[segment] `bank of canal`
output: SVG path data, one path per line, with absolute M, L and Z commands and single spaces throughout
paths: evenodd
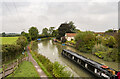
M 49 59 L 51 59 L 49 60 L 53 62 L 57 61 L 61 64 L 67 67 L 65 68 L 70 71 L 74 74 L 75 77 L 94 77 L 94 76 L 80 66 L 77 65 L 66 58 L 65 58 L 61 55 L 62 49 L 68 49 L 78 53 L 81 55 L 82 55 L 93 60 L 106 65 L 116 70 L 118 70 L 118 63 L 114 62 L 110 62 L 104 61 L 103 60 L 98 58 L 95 56 L 91 54 L 86 53 L 82 53 L 75 49 L 71 47 L 67 46 L 63 46 L 60 44 L 53 42 L 51 41 L 53 40 L 46 40 L 38 43 L 38 47 L 36 51 L 37 52 L 45 56 Z

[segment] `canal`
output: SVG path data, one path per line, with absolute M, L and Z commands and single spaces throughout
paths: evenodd
M 38 47 L 36 51 L 37 52 L 40 54 L 44 55 L 45 56 L 49 59 L 50 59 L 51 62 L 53 62 L 57 61 L 61 64 L 65 66 L 66 66 L 66 70 L 67 70 L 71 71 L 75 78 L 76 77 L 94 77 L 93 75 L 84 69 L 80 66 L 77 65 L 73 62 L 72 62 L 66 58 L 65 58 L 61 55 L 62 49 L 68 49 L 78 53 L 79 54 L 91 59 L 98 62 L 108 66 L 116 70 L 118 70 L 118 63 L 112 62 L 103 61 L 103 60 L 98 58 L 95 56 L 91 54 L 79 52 L 79 51 L 71 47 L 67 46 L 63 46 L 60 44 L 53 42 L 51 41 L 53 40 L 44 40 L 46 41 L 42 41 L 38 43 Z

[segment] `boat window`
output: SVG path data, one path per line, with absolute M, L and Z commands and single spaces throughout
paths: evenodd
M 101 72 L 99 72 L 101 71 L 95 68 L 95 71 L 94 72 L 99 75 L 100 75 Z
M 85 65 L 86 69 L 87 67 L 87 62 Z
M 79 59 L 77 61 L 79 64 Z
M 103 72 L 102 71 L 101 76 L 103 76 L 105 78 L 110 79 L 110 77 Z
M 74 59 L 74 56 L 72 56 L 72 59 Z

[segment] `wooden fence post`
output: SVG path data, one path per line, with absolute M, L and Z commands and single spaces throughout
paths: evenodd
M 19 63 L 18 58 L 17 60 L 17 69 L 19 65 Z
M 5 75 L 5 64 L 3 64 L 3 72 L 2 76 L 4 79 Z

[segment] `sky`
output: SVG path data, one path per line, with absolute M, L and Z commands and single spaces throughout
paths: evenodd
M 117 29 L 118 27 L 118 0 L 5 0 L 0 2 L 0 26 L 3 26 L 1 27 L 0 28 L 0 32 L 15 33 L 20 33 L 23 31 L 27 32 L 29 28 L 33 26 L 38 28 L 39 32 L 40 33 L 41 33 L 43 28 L 47 27 L 47 28 L 51 27 L 55 27 L 56 30 L 60 25 L 62 23 L 66 22 L 73 21 L 76 28 L 81 30 L 82 31 L 90 31 L 101 32 L 105 31 L 109 29 Z

